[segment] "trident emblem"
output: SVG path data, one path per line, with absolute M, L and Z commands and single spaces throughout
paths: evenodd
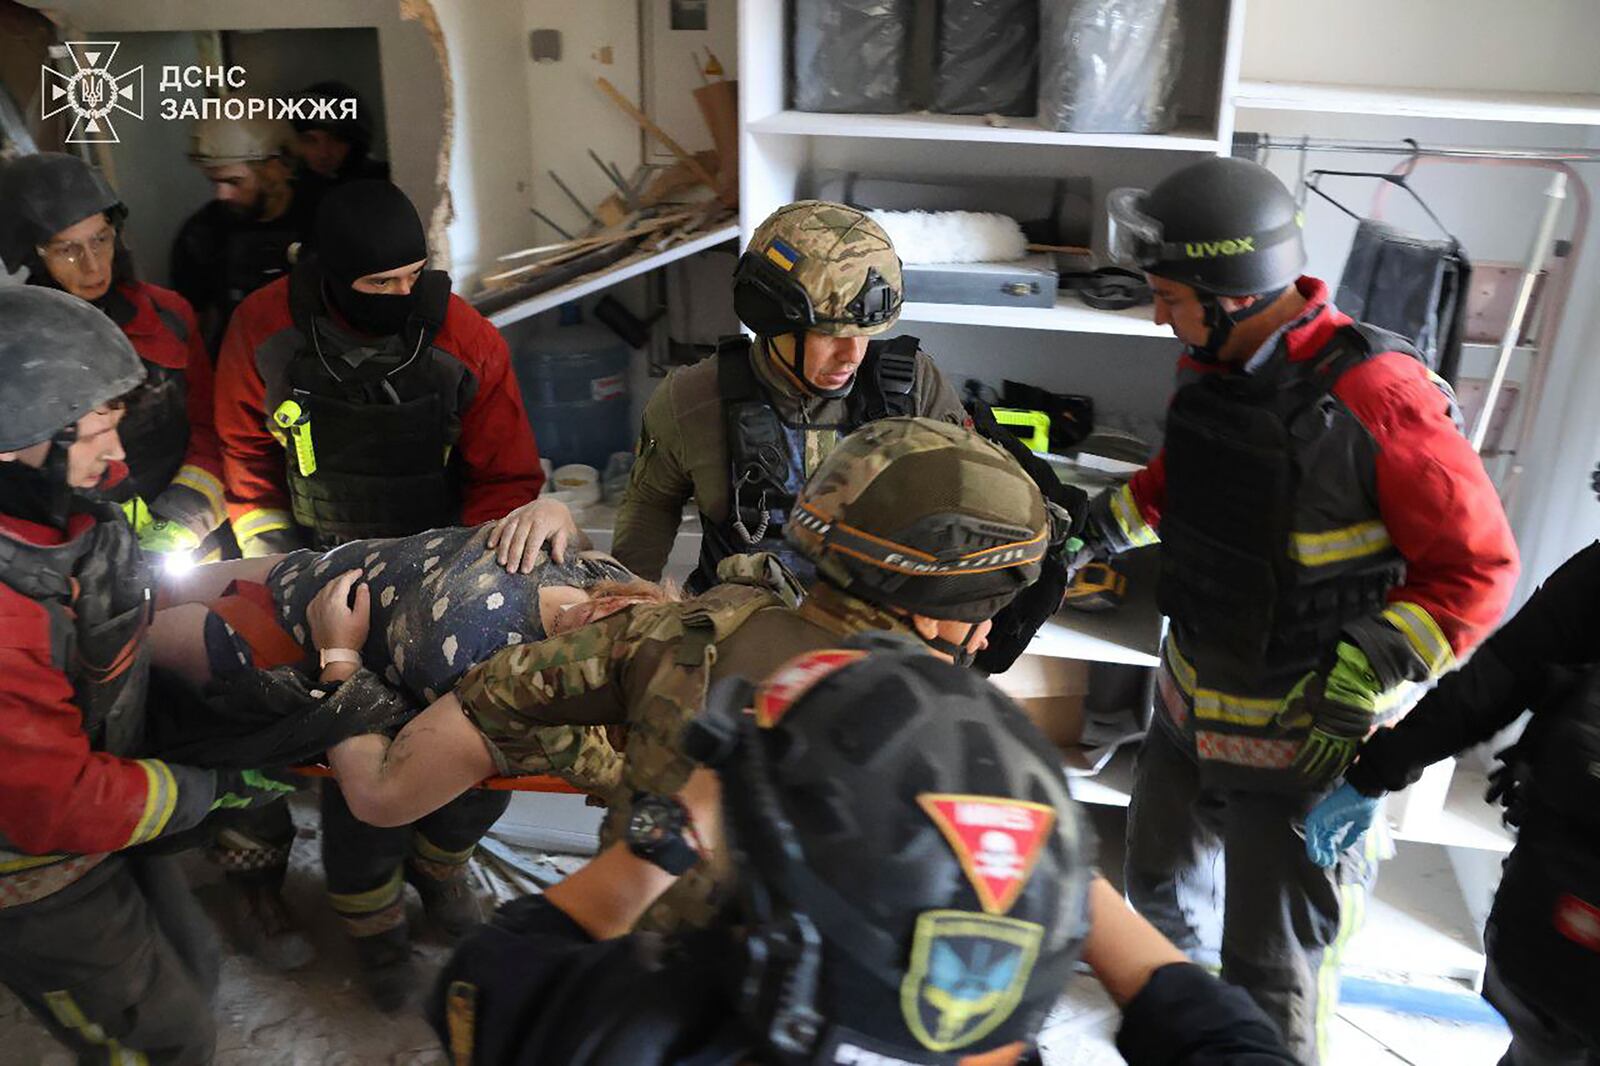
M 76 70 L 69 76 L 47 66 L 41 69 L 41 117 L 47 119 L 65 110 L 71 110 L 76 116 L 65 142 L 71 144 L 94 143 L 119 143 L 120 139 L 112 120 L 113 113 L 119 111 L 143 120 L 143 65 L 118 76 L 111 75 L 110 67 L 120 42 L 67 42 L 66 48 Z

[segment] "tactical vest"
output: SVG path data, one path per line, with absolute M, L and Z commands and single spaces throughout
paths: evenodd
M 315 547 L 326 548 L 355 539 L 403 536 L 456 523 L 460 508 L 458 479 L 448 464 L 457 431 L 454 417 L 455 383 L 441 368 L 430 344 L 444 322 L 449 298 L 449 277 L 441 271 L 425 271 L 418 283 L 417 307 L 401 334 L 407 354 L 398 363 L 374 357 L 352 367 L 316 331 L 316 317 L 324 311 L 319 270 L 298 268 L 290 279 L 290 312 L 305 344 L 289 362 L 290 399 L 300 407 L 302 423 L 286 433 L 287 482 L 295 522 L 309 530 Z M 295 434 L 308 435 L 310 446 L 296 445 Z
M 1169 410 L 1166 434 L 1166 497 L 1161 519 L 1161 571 L 1157 599 L 1190 663 L 1211 685 L 1295 678 L 1320 667 L 1346 624 L 1383 609 L 1388 591 L 1403 578 L 1403 560 L 1393 548 L 1310 561 L 1292 551 L 1294 525 L 1304 493 L 1337 502 L 1345 530 L 1363 523 L 1381 533 L 1381 517 L 1351 450 L 1362 428 L 1330 393 L 1344 372 L 1384 351 L 1414 352 L 1398 338 L 1364 326 L 1342 327 L 1322 352 L 1306 361 L 1283 361 L 1256 374 L 1211 374 L 1179 389 Z M 1315 478 L 1302 476 L 1315 466 Z
M 729 463 L 729 518 L 717 523 L 701 512 L 702 545 L 699 563 L 688 584 L 692 591 L 702 591 L 714 584 L 718 563 L 731 555 L 754 552 L 775 553 L 808 587 L 814 577 L 814 566 L 789 545 L 782 534 L 785 521 L 805 480 L 804 449 L 807 429 L 834 429 L 841 437 L 872 420 L 914 414 L 914 389 L 919 339 L 907 335 L 870 343 L 846 401 L 844 421 L 832 426 L 802 426 L 787 424 L 774 408 L 753 367 L 754 346 L 747 336 L 724 338 L 716 352 L 718 387 L 723 408 Z
M 38 546 L 0 534 L 0 582 L 42 606 L 49 617 L 52 665 L 69 680 L 91 750 L 122 756 L 136 755 L 143 741 L 149 650 L 145 635 L 154 611 L 149 571 L 135 536 L 115 504 L 95 503 L 86 506 L 96 517 L 95 525 L 62 545 Z M 13 865 L 43 879 L 43 867 L 71 861 L 67 856 L 26 857 L 12 850 L 0 838 L 0 877 L 12 872 Z M 88 869 L 80 862 L 79 868 L 60 875 L 68 881 Z
M 171 482 L 183 463 L 189 444 L 188 386 L 185 369 L 167 367 L 145 359 L 146 380 L 128 399 L 127 408 L 117 430 L 126 454 L 130 476 L 119 486 L 118 499 L 127 499 L 136 494 L 147 501 L 154 500 Z M 188 331 L 181 317 L 157 304 L 155 308 L 163 324 L 182 342 L 188 342 Z
M 1600 665 L 1595 665 L 1553 707 L 1537 708 L 1512 762 L 1521 814 L 1518 841 L 1506 865 L 1489 920 L 1494 932 L 1491 953 L 1504 981 L 1541 1010 L 1600 1045 L 1600 1019 L 1594 1012 L 1595 989 L 1600 988 Z

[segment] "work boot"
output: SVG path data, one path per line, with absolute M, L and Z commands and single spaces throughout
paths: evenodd
M 235 926 L 243 949 L 272 970 L 287 972 L 302 968 L 315 958 L 315 948 L 299 929 L 276 884 L 230 878 L 234 888 L 232 906 Z
M 362 983 L 374 1003 L 384 1013 L 392 1015 L 406 1005 L 416 985 L 407 928 L 402 926 L 379 934 L 352 938 L 356 951 Z
M 425 911 L 433 923 L 452 941 L 484 922 L 487 916 L 484 906 L 474 889 L 467 863 L 448 865 L 413 858 L 406 866 L 406 879 L 417 890 Z

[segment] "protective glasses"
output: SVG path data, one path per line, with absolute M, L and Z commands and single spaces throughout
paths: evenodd
M 97 262 L 112 253 L 117 233 L 114 227 L 108 226 L 83 241 L 57 241 L 35 247 L 38 254 L 47 261 L 77 266 L 86 262 L 92 256 Z
M 1118 188 L 1107 196 L 1108 223 L 1107 234 L 1108 251 L 1115 263 L 1144 269 L 1181 256 L 1181 247 L 1164 243 L 1162 223 L 1142 211 L 1147 191 L 1137 188 Z

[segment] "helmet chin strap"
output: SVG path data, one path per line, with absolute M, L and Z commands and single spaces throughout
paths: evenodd
M 1197 290 L 1197 296 L 1204 313 L 1204 323 L 1208 330 L 1207 339 L 1204 345 L 1192 346 L 1192 352 L 1206 362 L 1216 362 L 1237 325 L 1263 312 L 1275 303 L 1288 286 L 1283 286 L 1273 290 L 1258 294 L 1252 304 L 1235 311 L 1230 311 L 1222 306 L 1220 297 L 1213 293 Z
M 960 643 L 954 642 L 937 635 L 930 637 L 925 635 L 916 626 L 912 627 L 924 644 L 941 653 L 950 656 L 954 665 L 964 668 L 971 667 L 975 659 L 975 653 L 970 648 L 972 637 L 979 623 L 970 623 L 967 631 Z
M 810 396 L 828 399 L 842 398 L 850 393 L 855 383 L 854 375 L 844 386 L 834 389 L 822 389 L 809 379 L 805 372 L 804 363 L 805 331 L 797 331 L 789 335 L 793 338 L 793 354 L 790 360 L 790 370 L 803 392 Z M 763 345 L 770 345 L 772 341 L 768 338 L 762 338 Z M 773 351 L 772 356 L 779 359 L 778 353 Z

